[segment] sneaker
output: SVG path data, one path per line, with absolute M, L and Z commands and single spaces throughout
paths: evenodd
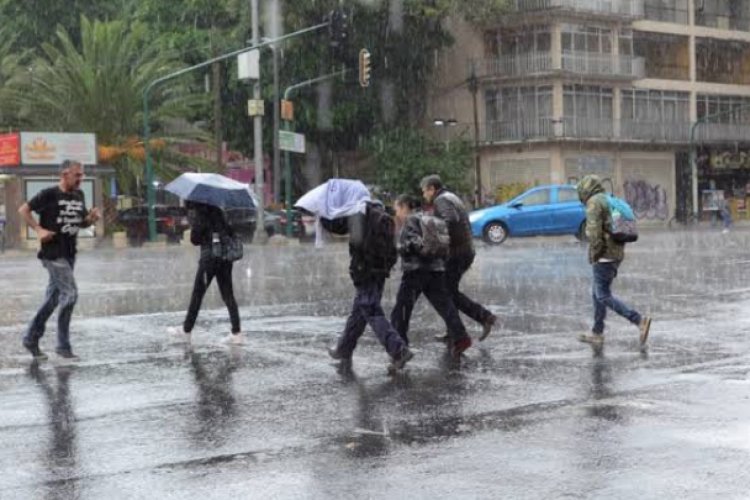
M 644 317 L 640 323 L 639 327 L 640 333 L 640 343 L 643 347 L 647 342 L 650 331 L 652 320 L 650 317 Z
M 407 347 L 402 350 L 400 357 L 397 359 L 392 357 L 392 361 L 388 367 L 388 373 L 393 374 L 403 369 L 408 361 L 410 361 L 414 356 L 413 352 Z
M 479 339 L 480 341 L 484 341 L 489 335 L 491 333 L 494 326 L 497 322 L 497 316 L 491 315 L 483 324 L 483 329 L 482 334 Z
M 69 361 L 79 361 L 80 359 L 79 357 L 72 352 L 72 350 L 58 349 L 57 348 L 56 353 L 59 357 Z
M 167 332 L 170 338 L 173 342 L 182 343 L 184 342 L 189 343 L 191 342 L 191 333 L 185 332 L 182 328 L 174 327 L 167 328 Z
M 450 349 L 450 354 L 455 360 L 459 360 L 462 354 L 472 345 L 472 341 L 470 337 L 467 336 L 461 339 L 460 339 L 453 344 Z
M 589 334 L 583 334 L 579 335 L 578 340 L 583 343 L 587 343 L 595 347 L 601 347 L 604 342 L 604 336 L 601 334 L 596 334 L 593 333 Z
M 35 360 L 42 361 L 47 360 L 48 356 L 40 350 L 37 343 L 29 343 L 23 342 L 23 346 L 30 352 Z
M 231 333 L 225 337 L 220 341 L 224 344 L 231 345 L 244 345 L 246 342 L 246 336 L 242 333 Z

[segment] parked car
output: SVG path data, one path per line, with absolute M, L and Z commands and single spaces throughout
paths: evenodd
M 552 185 L 535 187 L 506 203 L 471 212 L 469 216 L 474 237 L 483 238 L 488 244 L 499 245 L 509 237 L 520 237 L 546 235 L 560 235 L 571 234 L 580 239 L 585 239 L 585 208 L 579 199 L 575 186 L 567 185 Z
M 190 227 L 186 208 L 178 206 L 156 205 L 155 210 L 156 228 L 157 234 L 163 234 L 167 236 L 167 241 L 171 243 L 179 243 L 184 233 Z M 124 227 L 128 239 L 131 245 L 139 245 L 148 240 L 149 233 L 148 226 L 148 206 L 142 205 L 119 211 L 118 216 L 118 222 Z
M 315 217 L 295 209 L 296 210 L 292 210 L 292 235 L 302 240 L 309 240 L 315 238 Z M 280 234 L 286 235 L 287 221 L 287 214 L 285 210 L 279 212 L 279 228 Z

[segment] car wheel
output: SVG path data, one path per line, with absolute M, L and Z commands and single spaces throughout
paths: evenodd
M 580 242 L 585 242 L 587 241 L 586 232 L 585 234 L 586 221 L 582 222 L 575 236 Z
M 503 223 L 499 222 L 490 222 L 484 229 L 483 234 L 485 242 L 492 245 L 500 245 L 506 240 L 508 236 L 508 232 L 506 227 Z

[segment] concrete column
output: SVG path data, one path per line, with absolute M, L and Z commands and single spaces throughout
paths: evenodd
M 552 184 L 563 184 L 567 182 L 563 158 L 562 149 L 561 145 L 554 145 L 550 151 L 550 176 Z
M 614 136 L 619 138 L 621 135 L 621 120 L 622 116 L 621 107 L 621 88 L 616 86 L 613 90 L 613 118 L 614 122 L 613 126 Z
M 564 114 L 564 103 L 563 82 L 558 80 L 553 83 L 553 116 L 555 120 L 554 125 L 554 135 L 557 137 L 562 137 L 563 133 L 563 125 L 562 121 Z

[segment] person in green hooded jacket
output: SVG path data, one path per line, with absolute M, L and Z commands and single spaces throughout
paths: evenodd
M 589 261 L 593 268 L 593 288 L 594 324 L 591 333 L 580 335 L 579 340 L 595 347 L 602 347 L 604 340 L 604 332 L 607 309 L 611 309 L 639 328 L 641 348 L 646 346 L 652 320 L 629 307 L 614 296 L 611 291 L 612 283 L 617 276 L 619 267 L 625 257 L 625 244 L 614 241 L 610 233 L 611 217 L 605 190 L 599 177 L 592 175 L 582 178 L 577 187 L 579 198 L 586 207 L 586 236 L 589 242 Z

